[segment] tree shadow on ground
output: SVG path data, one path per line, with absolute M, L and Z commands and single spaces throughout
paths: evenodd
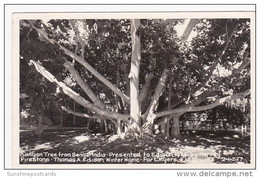
M 212 158 L 214 163 L 250 163 L 250 136 L 243 136 L 240 134 L 236 132 L 226 131 L 200 131 L 188 135 L 184 135 L 180 140 L 180 144 L 176 145 L 176 146 L 181 148 L 179 149 L 184 149 L 188 147 L 193 148 L 201 148 L 202 152 L 208 151 L 208 156 Z
M 137 139 L 117 139 L 113 141 L 110 140 L 110 135 L 92 134 L 88 133 L 87 131 L 82 129 L 78 130 L 69 130 L 62 129 L 58 130 L 46 130 L 42 135 L 37 135 L 32 131 L 20 131 L 20 153 L 23 154 L 32 152 L 37 153 L 47 152 L 52 153 L 59 153 L 57 152 L 69 153 L 73 152 L 80 153 L 96 152 L 107 153 L 113 152 L 114 153 L 131 153 L 129 152 L 138 153 L 163 153 L 171 155 L 171 157 L 177 158 L 169 162 L 175 164 L 198 163 L 214 163 L 223 164 L 230 163 L 234 164 L 243 163 L 250 163 L 250 136 L 244 137 L 234 132 L 200 132 L 184 135 L 179 139 L 166 140 L 158 136 L 149 138 Z M 163 163 L 163 161 L 159 161 L 158 163 Z M 165 158 L 168 158 L 166 154 Z

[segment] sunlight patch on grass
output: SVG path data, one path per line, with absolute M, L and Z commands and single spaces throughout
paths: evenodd
M 158 148 L 155 150 L 159 153 L 163 153 L 164 151 L 162 149 Z
M 73 138 L 79 143 L 83 143 L 82 142 L 90 140 L 90 137 L 89 136 L 85 136 L 81 135 L 82 136 L 77 136 Z
M 66 135 L 59 135 L 59 137 L 69 137 Z
M 234 136 L 233 134 L 233 138 L 240 138 L 240 136 L 235 134 Z
M 35 145 L 34 150 L 46 149 L 50 149 L 53 148 L 53 147 L 50 142 L 47 142 L 47 143 Z
M 224 139 L 231 140 L 232 138 L 228 136 L 223 137 Z
M 219 150 L 224 146 L 220 145 L 212 145 L 207 148 L 209 149 L 215 150 Z
M 117 134 L 112 136 L 108 139 L 108 143 L 115 141 L 120 138 L 120 139 L 124 139 L 125 137 L 125 133 L 120 133 L 122 134 Z
M 204 140 L 210 143 L 216 143 L 218 141 L 214 140 L 205 138 L 201 138 L 199 139 Z
M 176 144 L 181 142 L 181 141 L 175 138 L 172 140 L 170 140 L 174 143 L 176 143 Z

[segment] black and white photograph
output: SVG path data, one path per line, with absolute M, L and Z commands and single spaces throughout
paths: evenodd
M 13 156 L 17 161 L 16 165 L 28 168 L 49 166 L 49 168 L 67 167 L 72 168 L 192 168 L 255 168 L 255 162 L 255 83 L 255 27 L 254 12 L 219 12 L 209 13 L 189 12 L 177 13 L 170 13 L 26 13 L 14 14 L 14 28 L 16 47 L 14 51 L 18 69 L 18 108 L 13 128 L 17 128 L 17 144 Z

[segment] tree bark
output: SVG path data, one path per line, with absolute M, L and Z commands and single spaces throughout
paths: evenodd
M 151 72 L 149 75 L 148 73 L 145 77 L 145 83 L 141 91 L 139 97 L 139 101 L 141 105 L 144 101 L 147 95 L 152 78 L 153 80 L 153 75 Z
M 144 129 L 152 133 L 153 123 L 156 116 L 154 112 L 156 109 L 158 105 L 159 98 L 161 95 L 165 87 L 166 81 L 169 74 L 169 71 L 166 67 L 163 72 L 161 77 L 158 83 L 156 88 L 149 106 L 145 114 L 144 115 L 144 119 L 146 119 L 146 121 L 144 125 L 143 126 Z
M 95 105 L 102 109 L 105 109 L 105 105 L 103 103 L 96 95 L 90 87 L 82 78 L 78 72 L 74 67 L 69 61 L 66 61 L 63 66 L 70 72 L 76 81 L 83 90 L 89 97 Z M 107 121 L 105 120 L 100 120 L 101 124 L 101 130 L 105 132 L 106 133 L 108 131 L 107 126 Z M 75 120 L 74 118 L 73 122 Z
M 174 138 L 180 138 L 181 136 L 180 132 L 180 128 L 179 119 L 180 115 L 172 115 L 172 123 L 171 136 Z
M 68 60 L 67 62 L 65 62 L 63 66 L 70 72 L 76 81 L 83 90 L 88 96 L 95 105 L 103 109 L 105 108 L 105 105 L 103 103 L 96 95 L 90 87 L 82 78 L 78 72 L 74 67 Z
M 131 67 L 129 75 L 130 83 L 130 117 L 133 119 L 129 122 L 131 122 L 129 126 L 129 130 L 136 131 L 140 132 L 140 125 L 139 127 L 140 119 L 140 105 L 138 97 L 139 97 L 139 73 L 140 67 L 141 53 L 141 49 L 140 38 L 136 33 L 137 30 L 140 25 L 140 20 L 133 19 L 135 20 L 131 20 L 131 27 L 132 47 L 131 66 Z
M 172 81 L 173 83 L 172 79 L 173 80 L 172 78 L 172 74 L 170 74 L 169 80 L 169 84 L 168 99 L 168 104 L 167 108 L 170 109 L 171 109 L 172 92 Z M 170 118 L 168 117 L 166 117 L 166 126 L 165 130 L 166 128 L 165 134 L 165 138 L 169 138 L 170 136 L 169 131 L 170 133 Z

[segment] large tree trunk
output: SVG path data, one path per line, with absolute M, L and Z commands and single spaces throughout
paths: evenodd
M 140 125 L 139 127 L 140 121 L 140 105 L 138 97 L 139 97 L 139 75 L 140 65 L 141 53 L 140 38 L 136 33 L 137 30 L 140 25 L 140 20 L 131 20 L 131 28 L 132 44 L 132 48 L 131 67 L 129 76 L 130 82 L 130 116 L 131 118 L 129 128 L 128 130 L 135 133 L 140 132 Z

